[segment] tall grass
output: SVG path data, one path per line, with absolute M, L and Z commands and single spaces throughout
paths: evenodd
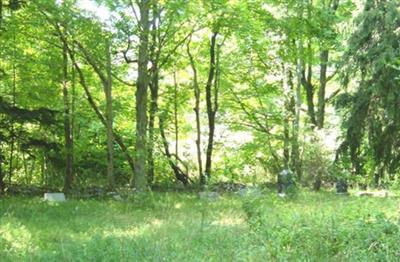
M 200 200 L 195 194 L 183 193 L 155 193 L 140 198 L 119 202 L 111 200 L 70 200 L 64 203 L 54 204 L 47 203 L 38 198 L 33 199 L 9 197 L 0 199 L 0 261 L 398 261 L 400 237 L 398 223 L 398 201 L 394 198 L 361 198 L 342 196 L 326 193 L 301 193 L 294 199 L 280 199 L 272 193 L 266 193 L 258 197 L 241 197 L 234 195 L 226 195 L 215 201 Z

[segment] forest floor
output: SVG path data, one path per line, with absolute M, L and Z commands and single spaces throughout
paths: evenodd
M 279 198 L 272 192 L 257 196 L 242 197 L 232 194 L 226 194 L 215 200 L 203 200 L 193 193 L 169 193 L 165 192 L 145 195 L 138 198 L 125 201 L 105 200 L 69 200 L 63 203 L 47 203 L 38 198 L 5 197 L 0 199 L 0 261 L 186 261 L 399 261 L 400 253 L 399 200 L 395 197 L 380 198 L 370 197 L 340 196 L 327 192 L 318 193 L 302 192 L 291 198 Z

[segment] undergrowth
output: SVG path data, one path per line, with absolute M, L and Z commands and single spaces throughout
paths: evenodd
M 105 200 L 70 200 L 64 203 L 52 204 L 44 202 L 38 198 L 23 198 L 9 197 L 0 199 L 0 261 L 397 261 L 400 256 L 400 231 L 398 221 L 398 200 L 394 198 L 361 198 L 324 193 L 299 192 L 294 198 L 280 198 L 273 193 L 242 197 L 234 194 L 226 194 L 215 200 L 203 200 L 193 193 L 171 193 L 165 192 L 131 198 L 123 201 Z

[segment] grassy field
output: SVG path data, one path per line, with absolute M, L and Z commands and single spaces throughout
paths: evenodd
M 99 200 L 70 200 L 64 203 L 54 204 L 43 202 L 39 197 L 34 199 L 10 197 L 0 198 L 0 261 L 259 261 L 400 261 L 400 238 L 398 206 L 400 202 L 395 198 L 381 198 L 340 196 L 330 193 L 299 193 L 294 199 L 281 199 L 271 192 L 257 197 L 241 197 L 230 194 L 225 195 L 216 200 L 210 201 L 199 199 L 196 194 L 184 193 L 155 193 L 127 201 Z

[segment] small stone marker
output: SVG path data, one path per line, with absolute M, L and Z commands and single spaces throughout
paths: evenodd
M 113 199 L 117 201 L 121 201 L 124 199 L 119 195 L 113 195 Z
M 278 193 L 278 197 L 283 198 L 287 197 L 286 196 L 286 194 L 284 193 Z
M 66 201 L 66 199 L 64 193 L 45 193 L 44 195 L 44 199 L 45 201 L 54 202 L 62 202 Z
M 356 193 L 355 195 L 359 197 L 363 197 L 367 196 L 372 197 L 387 197 L 394 196 L 393 194 L 389 192 L 384 190 L 385 191 L 377 191 L 373 192 L 369 191 L 361 191 Z
M 199 195 L 200 199 L 208 200 L 210 201 L 215 200 L 220 197 L 219 196 L 218 192 L 210 191 L 201 191 L 203 192 L 199 192 Z
M 258 197 L 262 196 L 262 192 L 259 188 L 255 187 L 243 187 L 245 188 L 241 188 L 237 193 L 241 196 L 249 196 Z

